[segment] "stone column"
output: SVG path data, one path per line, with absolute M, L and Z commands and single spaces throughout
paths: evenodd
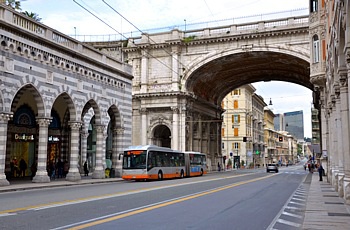
M 342 147 L 340 156 L 341 160 L 339 160 L 338 192 L 340 197 L 344 197 L 344 183 L 345 173 L 346 155 L 349 155 L 349 120 L 348 89 L 347 76 L 346 71 L 339 71 L 340 75 L 339 77 L 340 81 L 340 100 L 341 106 L 340 104 L 341 122 L 341 126 L 342 132 L 341 137 L 340 137 L 342 141 L 341 145 Z
M 103 138 L 102 147 L 103 145 L 102 150 L 102 163 L 104 171 L 105 171 L 106 167 L 107 169 L 106 160 L 106 142 L 108 135 L 106 132 L 103 132 Z
M 179 121 L 178 123 L 179 117 L 179 108 L 177 107 L 173 107 L 171 108 L 173 112 L 172 132 L 171 136 L 173 137 L 172 140 L 172 144 L 171 142 L 172 149 L 178 150 L 179 148 Z
M 178 59 L 179 57 L 178 52 L 178 48 L 176 47 L 172 47 L 172 50 L 173 48 L 171 55 L 172 53 L 172 90 L 175 91 L 179 91 L 179 75 L 178 70 L 179 72 L 179 67 Z
M 146 50 L 142 50 L 141 67 L 141 86 L 140 93 L 147 93 L 148 79 L 148 55 Z
M 189 124 L 187 120 L 186 113 L 186 109 L 187 111 L 185 104 L 181 109 L 181 115 L 180 113 L 181 120 L 179 126 L 180 127 L 184 127 L 180 129 L 180 145 L 179 150 L 181 151 L 185 151 L 186 149 L 186 142 L 187 138 L 186 135 L 188 135 L 189 128 Z
M 95 179 L 101 179 L 105 178 L 105 174 L 102 163 L 103 149 L 103 141 L 104 139 L 103 134 L 105 127 L 106 126 L 100 125 L 95 125 L 97 133 L 96 148 L 96 165 L 92 178 Z
M 337 171 L 338 171 L 337 176 L 337 187 L 334 189 L 338 192 L 341 185 L 339 184 L 340 180 L 342 183 L 343 179 L 342 174 L 343 173 L 342 160 L 342 150 L 343 152 L 342 145 L 342 127 L 341 122 L 342 124 L 341 117 L 341 109 L 340 92 L 340 88 L 339 84 L 335 84 L 335 104 L 336 114 L 335 125 L 336 129 L 335 138 L 335 146 L 337 150 L 337 160 L 335 163 Z
M 341 134 L 339 138 L 341 139 L 341 146 L 342 148 L 340 154 L 339 161 L 338 192 L 340 197 L 344 197 L 344 187 L 345 169 L 345 165 L 346 161 L 345 156 L 349 151 L 349 118 L 348 120 L 349 114 L 348 94 L 347 79 L 347 71 L 345 70 L 339 70 L 339 81 L 340 85 L 339 89 L 340 111 L 340 118 Z
M 46 169 L 47 164 L 47 160 L 48 132 L 48 127 L 51 122 L 51 118 L 37 118 L 37 122 L 39 126 L 39 130 L 38 149 L 38 158 L 37 171 L 35 176 L 32 181 L 32 182 L 37 183 L 46 183 L 50 182 L 50 177 L 48 176 L 47 167 Z
M 76 181 L 81 180 L 81 176 L 78 168 L 79 148 L 79 139 L 80 129 L 82 125 L 82 123 L 81 122 L 77 122 L 73 121 L 75 122 L 69 122 L 69 125 L 71 129 L 70 150 L 70 158 L 69 171 L 67 175 L 66 176 L 66 180 L 71 181 Z
M 338 164 L 338 139 L 337 141 L 338 131 L 337 122 L 339 117 L 337 113 L 337 107 L 336 99 L 335 95 L 331 95 L 332 105 L 331 121 L 332 127 L 330 130 L 332 139 L 331 141 L 332 145 L 331 149 L 333 150 L 332 159 L 331 157 L 332 165 L 332 177 L 333 175 L 332 181 L 332 185 L 337 192 L 338 188 L 338 175 L 339 171 Z
M 122 148 L 124 148 L 123 144 L 125 143 L 123 141 L 124 129 L 125 131 L 124 127 L 119 127 L 115 129 L 114 128 L 113 143 L 113 158 L 112 167 L 115 171 L 115 177 L 121 177 L 122 175 L 122 157 L 119 156 L 119 154 L 122 154 L 124 149 Z
M 6 179 L 5 170 L 6 149 L 7 135 L 8 121 L 12 118 L 12 114 L 8 113 L 1 113 L 0 116 L 0 186 L 6 186 L 10 184 L 8 180 Z
M 84 173 L 83 166 L 85 162 L 86 160 L 87 162 L 87 141 L 89 134 L 87 130 L 83 130 L 81 133 L 81 160 L 82 164 L 79 166 L 81 166 L 80 168 L 80 172 L 83 173 Z
M 347 143 L 347 148 L 346 150 L 344 146 L 344 178 L 343 182 L 344 194 L 344 199 L 347 204 L 350 204 L 350 156 L 349 143 L 349 139 L 350 133 L 349 135 L 350 130 L 349 126 L 350 122 L 349 107 L 347 111 L 348 112 L 348 116 L 347 120 L 348 126 L 347 124 L 348 131 L 348 135 L 346 143 Z M 347 85 L 349 85 L 350 83 L 350 62 L 349 62 L 348 61 L 347 72 Z M 347 95 L 348 101 L 347 105 L 349 106 L 348 104 L 350 101 L 350 94 L 349 91 Z M 350 56 L 350 52 L 348 53 L 349 57 L 349 61 L 350 61 Z M 341 80 L 344 75 L 341 74 L 341 76 L 340 74 Z
M 142 108 L 140 109 L 141 117 L 141 145 L 146 145 L 148 144 L 147 137 L 147 126 L 148 128 L 147 119 L 147 110 L 146 108 Z

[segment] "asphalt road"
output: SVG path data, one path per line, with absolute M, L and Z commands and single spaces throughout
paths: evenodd
M 131 182 L 123 181 L 118 183 L 89 185 L 38 190 L 31 190 L 0 194 L 0 229 L 122 229 L 132 230 L 137 229 L 177 229 L 267 229 L 280 224 L 276 221 L 282 213 L 290 199 L 301 186 L 307 174 L 301 167 L 290 167 L 281 169 L 279 173 L 267 173 L 263 170 L 250 171 L 213 173 L 200 177 L 149 182 Z M 302 221 L 302 218 L 297 218 L 294 222 Z

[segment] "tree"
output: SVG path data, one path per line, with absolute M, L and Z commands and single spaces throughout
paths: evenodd
M 0 3 L 3 4 L 4 4 L 12 8 L 13 9 L 20 11 L 21 9 L 21 1 L 19 0 L 0 0 Z
M 40 18 L 38 14 L 31 12 L 26 11 L 22 12 L 22 14 L 33 19 L 38 22 L 40 22 L 42 18 Z

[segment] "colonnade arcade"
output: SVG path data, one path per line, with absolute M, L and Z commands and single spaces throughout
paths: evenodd
M 11 100 L 11 113 L 1 113 L 0 122 L 1 135 L 0 140 L 0 185 L 6 185 L 16 177 L 22 176 L 12 164 L 15 160 L 19 164 L 15 167 L 19 167 L 20 160 L 24 159 L 27 165 L 25 176 L 32 176 L 31 167 L 35 162 L 37 170 L 35 175 L 32 179 L 33 182 L 48 182 L 52 179 L 48 173 L 50 162 L 55 164 L 59 161 L 68 163 L 69 170 L 65 180 L 74 181 L 80 180 L 84 162 L 87 161 L 93 178 L 105 178 L 106 158 L 111 159 L 113 172 L 119 177 L 121 172 L 121 165 L 117 154 L 122 152 L 122 142 L 124 130 L 119 111 L 116 104 L 111 104 L 108 110 L 103 113 L 101 108 L 94 99 L 88 100 L 80 113 L 67 92 L 63 92 L 52 100 L 39 92 L 34 85 L 29 83 L 20 88 Z M 58 172 L 56 169 L 56 178 Z

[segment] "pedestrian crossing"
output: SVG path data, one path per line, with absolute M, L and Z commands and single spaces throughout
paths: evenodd
M 293 194 L 281 210 L 279 214 L 277 215 L 275 219 L 267 229 L 270 230 L 294 230 L 301 229 L 303 221 L 307 198 L 307 188 L 302 183 L 298 188 Z M 294 173 L 289 171 L 283 173 Z

